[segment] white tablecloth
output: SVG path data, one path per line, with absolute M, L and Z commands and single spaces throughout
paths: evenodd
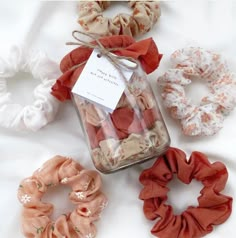
M 183 149 L 189 156 L 192 150 L 198 150 L 207 154 L 211 162 L 222 161 L 228 167 L 229 177 L 224 193 L 236 197 L 235 183 L 236 179 L 236 110 L 229 115 L 225 121 L 223 129 L 215 136 L 202 138 L 192 138 L 182 135 L 179 123 L 173 119 L 162 105 L 159 89 L 156 84 L 156 78 L 169 68 L 169 55 L 176 49 L 187 46 L 200 46 L 221 53 L 227 60 L 232 71 L 236 72 L 236 1 L 216 1 L 196 0 L 186 1 L 180 0 L 178 1 L 165 1 L 161 2 L 162 15 L 160 20 L 150 32 L 139 38 L 153 37 L 160 51 L 164 56 L 159 69 L 150 75 L 149 79 L 152 83 L 171 137 L 171 145 Z M 6 129 L 0 129 L 0 191 L 0 213 L 2 217 L 0 223 L 0 238 L 19 238 L 23 237 L 20 230 L 20 218 L 21 206 L 16 197 L 18 185 L 21 180 L 28 176 L 48 159 L 57 154 L 73 157 L 87 168 L 94 169 L 75 110 L 70 101 L 62 104 L 55 120 L 40 131 L 33 133 L 14 132 Z M 43 50 L 53 59 L 58 62 L 72 47 L 64 44 L 72 40 L 71 31 L 75 29 L 81 29 L 77 23 L 77 2 L 67 1 L 45 1 L 15 0 L 15 1 L 0 1 L 0 53 L 3 57 L 12 45 L 25 43 L 30 47 Z M 142 202 L 137 198 L 142 187 L 139 183 L 138 178 L 141 171 L 150 166 L 155 160 L 147 162 L 110 175 L 102 175 L 104 184 L 103 188 L 109 199 L 109 205 L 104 211 L 101 220 L 96 223 L 98 231 L 97 238 L 108 238 L 153 237 L 149 232 L 155 222 L 145 220 L 142 210 Z M 177 213 L 183 211 L 189 205 L 196 205 L 201 185 L 195 181 L 187 186 L 175 181 L 170 184 L 169 200 Z M 32 103 L 31 92 L 37 83 L 29 80 L 29 76 L 20 74 L 9 81 L 9 91 L 13 92 L 15 99 L 24 104 Z M 53 189 L 45 196 L 44 201 L 55 203 L 55 211 L 52 218 L 73 208 L 67 196 L 69 190 L 59 187 Z M 225 237 L 232 238 L 236 236 L 235 226 L 236 212 L 235 207 L 233 207 L 232 215 L 225 223 L 215 228 L 207 237 L 212 238 L 220 238 Z M 187 91 L 188 95 L 195 101 L 199 100 L 207 91 L 205 85 L 194 83 Z M 125 3 L 114 3 L 104 14 L 111 17 L 122 11 L 130 12 Z

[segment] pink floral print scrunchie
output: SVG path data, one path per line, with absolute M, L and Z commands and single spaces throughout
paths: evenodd
M 25 237 L 30 238 L 36 237 L 39 238 L 57 238 L 67 237 L 74 238 L 93 238 L 96 234 L 96 228 L 93 222 L 99 219 L 101 212 L 105 207 L 107 203 L 107 199 L 104 194 L 100 191 L 101 185 L 101 178 L 98 172 L 84 169 L 80 164 L 71 159 L 60 156 L 56 156 L 49 160 L 39 169 L 34 172 L 32 176 L 25 179 L 21 182 L 18 191 L 18 200 L 23 204 L 22 219 L 22 229 Z M 53 205 L 49 203 L 46 203 L 41 200 L 43 196 L 51 186 L 52 187 L 61 184 L 71 186 L 72 190 L 69 195 L 69 199 L 77 206 L 71 213 L 60 215 L 54 222 L 49 218 L 53 211 Z

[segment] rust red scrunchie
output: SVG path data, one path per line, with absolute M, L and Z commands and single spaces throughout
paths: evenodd
M 175 148 L 170 148 L 165 155 L 159 157 L 152 167 L 143 171 L 140 177 L 140 181 L 144 186 L 140 194 L 140 199 L 144 200 L 144 212 L 146 217 L 151 220 L 158 218 L 159 219 L 152 229 L 152 234 L 160 238 L 196 238 L 201 237 L 209 233 L 213 230 L 213 225 L 217 225 L 222 223 L 230 216 L 232 208 L 232 198 L 220 193 L 224 188 L 227 181 L 228 175 L 225 165 L 220 162 L 210 163 L 205 155 L 199 152 L 193 152 L 188 162 L 184 152 Z M 204 186 L 198 199 L 199 205 L 196 207 L 190 206 L 181 215 L 174 215 L 172 207 L 166 204 L 168 191 L 167 184 L 173 177 L 173 174 L 177 174 L 177 176 L 183 183 L 188 184 L 194 179 L 200 181 Z
M 88 135 L 90 143 L 92 148 L 95 148 L 99 146 L 99 143 L 107 138 L 117 138 L 121 140 L 128 137 L 131 133 L 141 133 L 147 128 L 149 129 L 155 122 L 158 118 L 156 111 L 152 109 L 147 109 L 142 112 L 142 120 L 140 121 L 133 109 L 127 107 L 121 108 L 115 110 L 110 116 L 112 123 L 108 120 L 104 120 L 98 128 L 86 122 L 86 131 Z
M 131 57 L 135 59 L 140 61 L 141 64 L 144 71 L 148 74 L 152 72 L 157 68 L 162 57 L 162 54 L 159 54 L 157 47 L 155 43 L 152 38 L 150 38 L 137 42 L 133 38 L 129 36 L 121 35 L 116 36 L 109 36 L 98 39 L 105 48 L 121 48 L 121 49 L 113 51 L 114 54 L 121 56 Z M 70 92 L 82 71 L 84 67 L 84 64 L 76 68 L 72 68 L 72 67 L 80 64 L 88 59 L 92 53 L 92 49 L 83 47 L 78 47 L 65 56 L 62 60 L 60 66 L 61 70 L 63 74 L 57 81 L 52 88 L 52 94 L 61 101 L 65 101 L 66 99 L 70 99 Z M 97 42 L 92 42 L 95 44 Z

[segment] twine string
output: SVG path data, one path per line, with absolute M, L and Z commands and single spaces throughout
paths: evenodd
M 99 40 L 97 35 L 95 34 L 89 33 L 76 30 L 72 32 L 72 34 L 73 38 L 77 41 L 75 42 L 67 42 L 66 45 L 77 45 L 88 48 L 93 49 L 98 49 L 100 53 L 99 52 L 98 57 L 104 56 L 108 58 L 108 59 L 115 67 L 118 71 L 126 87 L 124 91 L 125 96 L 126 95 L 128 102 L 132 105 L 132 97 L 129 91 L 128 86 L 128 81 L 124 74 L 123 70 L 129 70 L 133 71 L 139 67 L 139 61 L 132 58 L 133 57 L 119 56 L 112 53 L 114 51 L 124 49 L 121 47 L 117 48 L 105 48 Z M 98 44 L 96 44 L 82 40 L 76 35 L 78 34 L 87 36 L 96 42 Z M 79 67 L 82 65 L 86 64 L 87 60 L 86 60 L 81 63 L 73 66 L 72 66 L 71 70 Z M 134 109 L 136 112 L 136 114 L 140 119 L 141 115 L 139 111 L 140 110 Z M 127 60 L 133 63 L 133 65 L 127 63 L 123 60 Z
M 124 48 L 105 48 L 99 40 L 95 35 L 95 34 L 88 33 L 76 30 L 72 32 L 72 34 L 73 38 L 77 41 L 75 42 L 67 42 L 66 45 L 77 45 L 88 48 L 92 49 L 96 49 L 100 52 L 97 56 L 99 57 L 104 56 L 108 58 L 109 60 L 115 67 L 119 72 L 122 77 L 126 81 L 127 81 L 122 70 L 122 69 L 127 70 L 132 70 L 132 71 L 138 68 L 138 61 L 132 58 L 133 57 L 119 56 L 112 53 L 110 52 L 114 51 L 119 50 Z M 87 36 L 96 42 L 96 44 L 89 42 L 83 40 L 79 37 L 76 35 L 82 35 Z M 72 69 L 78 68 L 80 66 L 86 64 L 87 60 L 79 64 L 72 66 L 71 70 Z M 125 63 L 124 60 L 127 60 L 133 63 L 132 65 L 130 64 Z

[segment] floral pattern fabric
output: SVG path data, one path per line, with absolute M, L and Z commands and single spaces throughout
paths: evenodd
M 110 6 L 110 1 L 82 1 L 79 5 L 78 9 L 79 13 L 79 17 L 78 22 L 83 28 L 85 30 L 91 33 L 94 33 L 98 35 L 127 35 L 134 36 L 139 34 L 143 34 L 149 31 L 157 21 L 161 14 L 159 2 L 157 1 L 128 1 L 129 6 L 133 9 L 132 16 L 125 14 L 120 14 L 116 16 L 112 19 L 105 18 L 102 14 L 103 11 Z
M 93 222 L 99 219 L 102 211 L 105 207 L 107 203 L 107 198 L 101 191 L 101 178 L 97 171 L 84 169 L 80 164 L 71 159 L 60 156 L 56 156 L 49 160 L 39 169 L 34 172 L 32 176 L 23 180 L 20 184 L 18 191 L 18 200 L 23 204 L 22 219 L 22 229 L 25 237 L 30 238 L 34 237 L 41 238 L 57 237 L 60 238 L 64 237 L 79 238 L 94 238 L 96 234 L 96 228 Z M 75 210 L 67 214 L 64 214 L 58 217 L 56 221 L 51 221 L 49 218 L 53 211 L 53 205 L 49 203 L 45 203 L 41 199 L 50 187 L 56 186 L 60 184 L 67 185 L 72 188 L 69 198 L 76 206 Z
M 109 173 L 138 162 L 162 153 L 166 150 L 169 144 L 169 138 L 167 130 L 163 121 L 159 110 L 156 104 L 154 96 L 147 82 L 145 75 L 142 75 L 135 71 L 131 79 L 127 84 L 127 88 L 123 94 L 115 110 L 111 113 L 106 112 L 103 108 L 86 100 L 75 94 L 73 94 L 74 101 L 84 127 L 88 139 L 93 161 L 96 168 L 102 172 Z
M 152 157 L 154 153 L 160 153 L 161 148 L 166 147 L 169 140 L 169 136 L 166 130 L 165 126 L 162 121 L 156 121 L 152 129 L 148 130 L 141 134 L 132 133 L 126 138 L 122 140 L 111 138 L 106 139 L 100 142 L 97 148 L 92 149 L 92 155 L 94 163 L 96 167 L 106 171 L 112 171 L 117 169 L 117 167 L 122 167 L 127 165 L 127 163 L 133 163 L 138 162 L 146 158 Z
M 162 56 L 158 51 L 156 44 L 151 38 L 136 42 L 131 36 L 123 35 L 115 35 L 98 39 L 103 46 L 110 49 L 115 48 L 113 52 L 117 55 L 131 57 L 140 63 L 138 68 L 134 70 L 133 74 L 130 80 L 126 83 L 126 87 L 115 110 L 110 113 L 103 108 L 71 92 L 71 90 L 78 79 L 84 67 L 81 63 L 86 61 L 93 50 L 86 47 L 78 47 L 65 56 L 61 62 L 61 69 L 63 74 L 52 88 L 52 94 L 60 100 L 63 101 L 72 97 L 76 110 L 80 116 L 80 120 L 85 132 L 94 163 L 97 169 L 105 173 L 109 173 L 125 167 L 145 160 L 164 152 L 169 147 L 169 137 L 154 96 L 147 79 L 146 75 L 154 71 L 158 66 Z
M 158 82 L 163 88 L 162 98 L 166 107 L 170 110 L 172 117 L 180 120 L 185 135 L 193 136 L 200 135 L 212 135 L 219 131 L 223 126 L 224 119 L 234 108 L 236 104 L 236 83 L 235 76 L 229 69 L 226 63 L 220 55 L 200 48 L 191 47 L 175 51 L 171 56 L 171 60 L 173 64 L 173 68 L 169 69 L 164 75 L 158 78 Z M 210 92 L 210 94 L 201 99 L 200 105 L 194 105 L 186 96 L 184 88 L 192 82 L 196 77 L 206 81 Z

